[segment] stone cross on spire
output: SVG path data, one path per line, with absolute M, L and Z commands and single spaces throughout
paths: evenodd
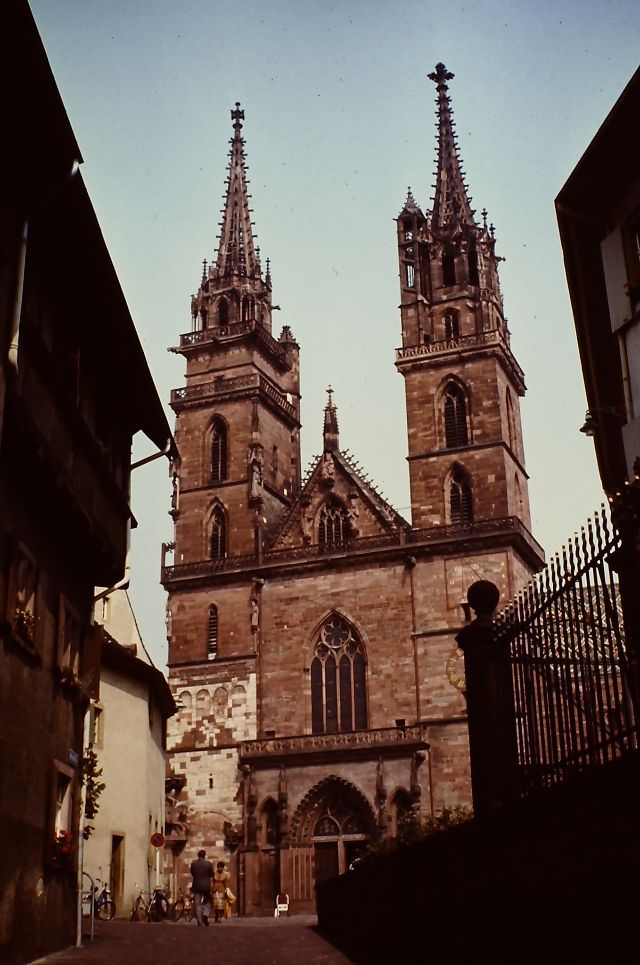
M 475 224 L 458 153 L 447 82 L 453 78 L 454 74 L 447 70 L 443 63 L 438 63 L 434 72 L 427 75 L 437 86 L 438 124 L 438 163 L 431 223 L 433 229 L 449 231 L 457 225 L 465 225 L 470 226 Z

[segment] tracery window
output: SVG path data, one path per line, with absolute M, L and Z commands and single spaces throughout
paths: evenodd
M 214 508 L 211 517 L 211 531 L 210 546 L 212 559 L 223 559 L 226 555 L 226 520 L 223 508 L 219 505 Z
M 343 732 L 366 729 L 367 724 L 366 675 L 366 662 L 362 645 L 351 625 L 338 614 L 332 614 L 321 627 L 315 647 L 311 668 L 312 731 L 316 734 Z
M 226 298 L 222 297 L 219 301 L 218 306 L 218 321 L 221 326 L 227 326 L 229 319 L 229 306 Z
M 226 426 L 221 419 L 215 419 L 212 426 L 211 445 L 211 478 L 213 482 L 220 482 L 225 480 L 227 476 L 227 431 Z
M 209 609 L 208 631 L 207 650 L 207 660 L 216 660 L 218 644 L 218 613 L 216 605 L 211 605 Z
M 348 514 L 345 508 L 335 497 L 331 496 L 323 505 L 319 511 L 318 528 L 318 543 L 322 546 L 331 547 L 342 544 L 348 541 L 351 534 Z
M 451 309 L 443 315 L 443 324 L 444 336 L 445 340 L 456 339 L 460 337 L 459 313 Z
M 453 448 L 468 445 L 467 409 L 465 394 L 461 386 L 452 381 L 445 389 L 444 398 L 444 417 L 445 439 L 447 448 Z
M 452 525 L 470 525 L 473 521 L 473 511 L 472 492 L 468 477 L 461 467 L 455 467 L 451 473 L 449 485 L 450 517 Z

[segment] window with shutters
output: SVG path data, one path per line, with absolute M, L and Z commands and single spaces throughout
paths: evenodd
M 465 393 L 461 386 L 455 382 L 450 382 L 446 387 L 443 395 L 444 405 L 444 420 L 445 442 L 447 448 L 454 448 L 467 445 L 469 440 L 467 417 L 467 405 Z
M 322 625 L 315 645 L 311 673 L 312 733 L 317 734 L 345 732 L 367 729 L 366 672 L 366 661 L 362 645 L 354 629 L 348 621 L 334 612 Z
M 470 525 L 473 521 L 473 507 L 471 486 L 467 475 L 461 467 L 454 467 L 449 479 L 449 497 L 450 519 L 452 525 Z

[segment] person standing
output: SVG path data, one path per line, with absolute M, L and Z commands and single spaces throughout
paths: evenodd
M 192 879 L 192 890 L 194 897 L 197 926 L 208 926 L 211 907 L 211 886 L 214 872 L 212 863 L 206 859 L 206 850 L 199 850 L 197 859 L 192 862 L 190 868 Z
M 222 861 L 218 861 L 213 879 L 213 905 L 215 918 L 213 919 L 216 923 L 223 919 L 225 912 L 225 905 L 227 898 L 227 890 L 230 877 L 229 873 L 225 871 L 225 863 Z

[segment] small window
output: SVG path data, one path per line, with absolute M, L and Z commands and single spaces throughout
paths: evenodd
M 94 704 L 92 707 L 92 711 L 93 723 L 91 736 L 93 746 L 100 748 L 104 747 L 104 729 L 105 723 L 104 708 L 98 704 Z
M 9 591 L 7 597 L 6 617 L 16 636 L 29 648 L 34 648 L 36 631 L 37 573 L 34 561 L 27 549 L 20 543 L 15 543 L 9 578 Z
M 449 485 L 450 515 L 452 525 L 470 525 L 473 521 L 473 510 L 471 486 L 465 472 L 457 466 L 452 472 Z
M 444 417 L 445 437 L 447 449 L 468 445 L 468 436 L 466 402 L 464 391 L 458 384 L 453 382 L 448 385 L 444 395 Z
M 66 668 L 75 674 L 78 672 L 80 655 L 80 621 L 77 611 L 71 607 L 65 597 L 61 594 L 59 606 L 58 641 L 58 664 L 60 668 Z
M 218 611 L 216 605 L 211 605 L 209 609 L 208 630 L 207 653 L 207 660 L 216 660 L 218 648 Z
M 226 326 L 229 321 L 229 306 L 226 298 L 222 297 L 219 301 L 218 306 L 218 321 L 220 326 Z
M 477 252 L 475 247 L 471 247 L 468 252 L 467 260 L 468 264 L 469 281 L 471 285 L 478 286 L 479 284 L 478 259 Z
M 443 286 L 448 287 L 456 285 L 456 274 L 455 255 L 452 251 L 448 251 L 443 254 L 442 260 L 443 282 Z
M 458 339 L 460 336 L 460 329 L 459 316 L 458 312 L 452 310 L 447 312 L 443 316 L 443 331 L 445 340 L 449 340 Z
M 48 829 L 48 855 L 54 864 L 59 865 L 72 866 L 77 848 L 77 841 L 74 835 L 74 779 L 75 773 L 72 768 L 58 760 L 54 760 L 52 777 L 50 814 Z
M 404 232 L 404 239 L 408 242 L 413 240 L 413 230 L 411 221 L 406 221 L 403 226 Z
M 211 536 L 210 541 L 211 559 L 224 559 L 226 555 L 226 520 L 224 512 L 221 506 L 216 506 L 212 512 L 211 521 Z
M 415 270 L 413 265 L 407 265 L 406 271 L 407 275 L 407 285 L 410 289 L 415 287 Z
M 211 482 L 223 482 L 227 477 L 227 431 L 225 423 L 221 419 L 215 418 L 212 425 L 211 444 Z

